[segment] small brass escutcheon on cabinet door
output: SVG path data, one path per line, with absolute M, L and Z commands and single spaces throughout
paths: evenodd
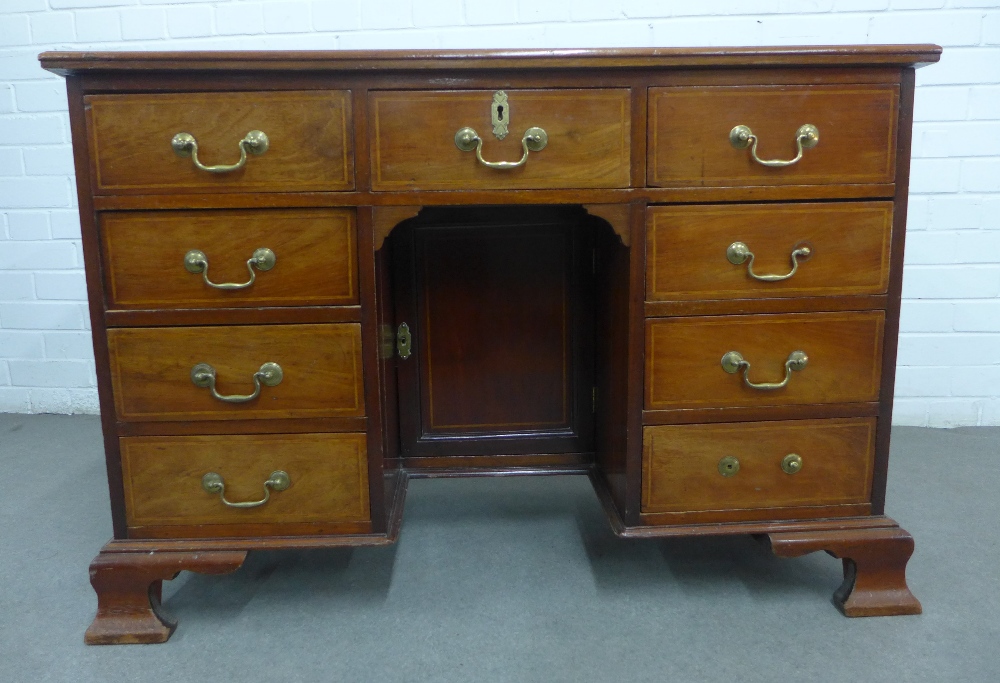
M 398 357 L 404 360 L 410 358 L 411 352 L 412 338 L 408 324 L 404 322 L 399 325 L 396 336 L 396 349 Z

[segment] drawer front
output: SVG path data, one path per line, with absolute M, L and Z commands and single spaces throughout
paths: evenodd
M 212 192 L 340 190 L 353 189 L 353 150 L 349 132 L 351 124 L 350 92 L 346 91 L 273 92 L 94 95 L 85 98 L 96 193 L 101 194 L 149 192 Z M 244 165 L 236 170 L 218 173 L 196 168 L 193 156 L 176 154 L 172 142 L 178 133 L 189 133 L 197 143 L 196 157 L 205 166 L 235 165 L 241 158 L 241 146 L 250 149 Z M 269 141 L 265 152 L 258 154 L 240 142 L 252 131 L 262 131 Z
M 643 431 L 643 468 L 642 509 L 644 513 L 721 510 L 852 504 L 866 504 L 870 496 L 876 422 L 874 418 L 687 425 L 646 427 Z M 798 455 L 799 469 L 792 465 Z
M 125 492 L 127 521 L 130 527 L 171 525 L 221 524 L 309 523 L 366 521 L 370 519 L 365 434 L 299 434 L 234 436 L 130 437 L 120 439 Z M 203 476 L 212 472 L 222 477 L 224 498 L 233 503 L 256 502 L 265 498 L 265 483 L 276 470 L 288 474 L 288 488 L 270 488 L 267 502 L 256 507 L 234 508 L 223 503 L 218 492 L 208 492 L 203 486 Z
M 892 85 L 844 85 L 840 86 L 766 86 L 650 88 L 649 95 L 649 131 L 648 176 L 650 185 L 661 187 L 894 183 L 895 146 L 899 87 Z M 739 149 L 729 142 L 732 129 L 740 125 L 748 127 L 757 141 L 756 155 L 762 160 L 792 161 L 797 155 L 797 131 L 807 123 L 818 129 L 818 144 L 804 150 L 799 162 L 785 167 L 768 167 L 754 160 L 750 147 Z
M 562 90 L 508 90 L 505 118 L 509 118 L 509 131 L 502 141 L 495 136 L 492 118 L 494 91 L 451 91 L 447 92 L 385 91 L 370 93 L 369 107 L 373 120 L 372 165 L 374 190 L 426 189 L 598 188 L 629 187 L 630 174 L 630 92 L 625 89 L 570 89 Z M 524 154 L 522 139 L 528 128 L 539 127 L 547 133 L 547 145 L 539 151 L 528 151 L 526 161 L 521 167 L 497 169 L 485 166 L 477 158 L 475 150 L 463 151 L 455 144 L 456 132 L 470 126 L 482 139 L 481 155 L 486 162 L 518 162 Z
M 202 308 L 217 307 L 339 305 L 358 304 L 355 221 L 353 209 L 294 209 L 290 210 L 129 212 L 103 213 L 99 220 L 104 256 L 108 300 L 110 308 Z M 270 250 L 274 263 L 261 259 L 247 264 L 262 249 Z M 239 284 L 239 288 L 219 287 Z
M 264 418 L 353 417 L 364 416 L 360 324 L 323 324 L 319 325 L 236 326 L 162 328 L 121 328 L 108 330 L 110 361 L 117 416 L 126 421 L 189 420 L 214 420 Z M 200 364 L 208 364 L 215 372 L 215 391 L 221 396 L 249 396 L 255 389 L 255 373 L 264 373 L 258 397 L 245 402 L 227 402 L 214 397 L 205 372 L 197 373 L 202 383 L 195 385 L 192 369 Z M 263 365 L 275 362 L 281 369 L 281 382 L 273 385 L 275 374 Z
M 876 294 L 887 291 L 892 221 L 892 202 L 867 202 L 846 204 L 683 206 L 650 208 L 648 218 L 646 297 L 649 301 Z
M 777 405 L 863 402 L 876 401 L 879 395 L 884 315 L 881 311 L 862 312 L 664 318 L 646 320 L 646 409 L 747 407 Z M 750 365 L 749 370 L 729 365 L 735 372 L 727 372 L 722 361 L 731 352 L 737 352 Z M 803 351 L 808 356 L 805 368 L 785 371 L 791 353 Z M 744 374 L 754 383 L 780 383 L 787 375 L 788 383 L 781 389 L 755 389 L 746 385 Z

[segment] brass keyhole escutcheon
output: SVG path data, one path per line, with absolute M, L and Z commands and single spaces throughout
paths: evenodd
M 495 137 L 499 140 L 503 140 L 507 136 L 510 119 L 510 111 L 507 94 L 503 91 L 496 91 L 493 96 L 493 101 L 491 107 L 491 120 Z
M 726 456 L 721 458 L 718 464 L 718 472 L 724 477 L 730 477 L 734 476 L 739 472 L 740 466 L 739 460 L 734 456 Z
M 397 328 L 396 339 L 396 350 L 399 357 L 404 360 L 409 358 L 411 354 L 412 342 L 412 336 L 408 324 L 404 322 Z
M 790 475 L 798 473 L 803 468 L 803 460 L 800 455 L 792 453 L 785 456 L 781 462 L 781 468 L 785 473 Z

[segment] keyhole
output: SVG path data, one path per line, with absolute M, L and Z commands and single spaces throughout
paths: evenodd
M 497 107 L 498 121 L 503 121 L 503 117 L 504 107 L 501 105 Z

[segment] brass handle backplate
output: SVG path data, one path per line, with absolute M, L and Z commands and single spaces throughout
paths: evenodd
M 792 475 L 797 473 L 803 468 L 803 460 L 801 456 L 792 452 L 784 457 L 781 462 L 781 469 L 787 474 Z
M 472 127 L 464 127 L 457 131 L 454 138 L 456 146 L 462 151 L 475 151 L 478 161 L 484 166 L 495 169 L 511 169 L 520 167 L 526 164 L 530 151 L 538 152 L 545 148 L 548 140 L 547 134 L 543 129 L 536 127 L 528 128 L 521 140 L 523 153 L 521 159 L 515 162 L 502 161 L 492 162 L 484 160 L 482 153 L 483 140 Z
M 189 273 L 202 274 L 205 284 L 213 288 L 227 291 L 245 289 L 254 284 L 256 276 L 255 268 L 263 272 L 272 269 L 276 262 L 276 254 L 269 248 L 259 248 L 253 252 L 251 258 L 246 261 L 246 266 L 249 273 L 249 280 L 243 283 L 215 283 L 210 281 L 208 274 L 209 265 L 207 255 L 202 250 L 189 250 L 184 257 L 184 267 Z
M 206 166 L 198 158 L 198 144 L 196 139 L 192 134 L 185 132 L 180 132 L 174 135 L 171 141 L 171 145 L 175 153 L 181 157 L 191 157 L 195 167 L 203 171 L 219 174 L 235 171 L 241 168 L 247 163 L 248 153 L 259 155 L 263 154 L 269 149 L 269 139 L 264 132 L 257 130 L 252 130 L 239 142 L 240 158 L 235 164 Z
M 732 146 L 736 149 L 745 149 L 749 147 L 751 156 L 757 163 L 767 167 L 784 167 L 793 165 L 801 160 L 805 149 L 815 148 L 819 141 L 819 132 L 816 126 L 809 124 L 804 124 L 797 129 L 795 137 L 797 152 L 796 156 L 790 160 L 764 160 L 757 156 L 757 150 L 758 138 L 747 125 L 737 125 L 729 132 L 729 139 Z
M 285 471 L 278 470 L 271 473 L 270 477 L 264 482 L 264 498 L 258 501 L 232 502 L 225 498 L 225 485 L 222 476 L 215 472 L 208 472 L 202 478 L 202 487 L 206 492 L 219 495 L 221 502 L 228 507 L 243 509 L 258 507 L 267 503 L 270 497 L 270 490 L 283 491 L 289 488 L 291 484 L 289 475 Z
M 244 403 L 252 401 L 260 395 L 262 386 L 272 387 L 280 384 L 283 378 L 282 368 L 276 362 L 265 362 L 252 377 L 255 387 L 253 393 L 246 395 L 220 395 L 216 389 L 216 369 L 208 363 L 197 363 L 191 370 L 190 377 L 193 384 L 198 387 L 210 388 L 212 396 L 217 400 L 229 403 Z
M 794 248 L 790 255 L 792 267 L 788 273 L 781 275 L 774 274 L 758 275 L 753 270 L 754 254 L 744 242 L 734 242 L 727 248 L 726 255 L 729 262 L 735 265 L 747 264 L 747 273 L 753 279 L 764 282 L 777 282 L 791 278 L 797 271 L 800 263 L 811 256 L 812 250 L 808 245 Z
M 793 351 L 788 357 L 784 365 L 785 375 L 783 381 L 772 383 L 754 383 L 749 378 L 750 364 L 738 351 L 729 351 L 721 358 L 721 364 L 724 371 L 731 374 L 737 373 L 742 370 L 744 382 L 748 387 L 758 390 L 775 390 L 783 388 L 788 385 L 792 372 L 801 370 L 806 367 L 808 360 L 807 354 L 802 351 Z

